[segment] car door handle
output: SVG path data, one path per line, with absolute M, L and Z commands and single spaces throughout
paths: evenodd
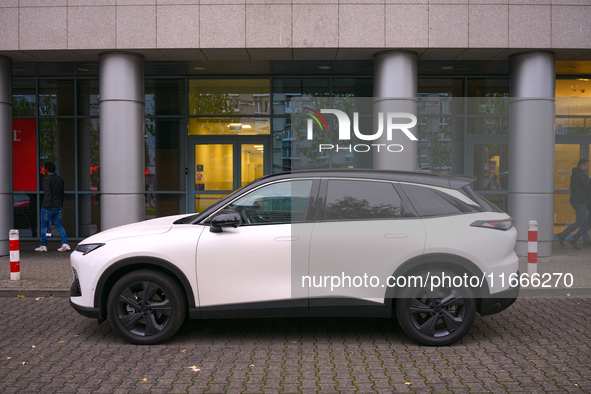
M 401 238 L 407 238 L 408 236 L 408 234 L 406 233 L 398 233 L 394 234 L 386 234 L 385 233 L 384 238 L 388 239 Z
M 293 242 L 298 240 L 300 238 L 297 236 L 286 236 L 282 237 L 277 237 L 275 238 L 275 242 Z

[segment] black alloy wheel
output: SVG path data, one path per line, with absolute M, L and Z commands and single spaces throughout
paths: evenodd
M 184 293 L 176 282 L 169 277 L 159 272 L 146 270 L 142 270 L 129 273 L 116 282 L 109 294 L 107 307 L 109 320 L 114 329 L 128 341 L 137 344 L 156 344 L 165 341 L 174 335 L 185 320 L 187 307 Z
M 438 346 L 449 345 L 461 339 L 470 329 L 474 320 L 476 312 L 476 305 L 472 290 L 468 287 L 449 287 L 449 283 L 445 283 L 446 286 L 431 287 L 431 283 L 428 279 L 429 277 L 445 275 L 452 278 L 458 274 L 448 271 L 426 271 L 416 275 L 423 278 L 426 286 L 405 288 L 396 302 L 396 316 L 401 326 L 407 335 L 419 344 L 431 346 Z

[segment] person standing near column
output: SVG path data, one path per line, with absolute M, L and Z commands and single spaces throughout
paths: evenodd
M 587 206 L 588 214 L 587 223 L 579 229 L 579 231 L 568 241 L 576 250 L 581 248 L 576 245 L 578 240 L 582 237 L 588 237 L 588 231 L 591 230 L 591 178 L 589 184 L 587 200 Z M 584 245 L 591 245 L 591 240 L 584 240 Z
M 41 246 L 34 250 L 42 253 L 47 251 L 47 238 L 46 233 L 52 220 L 60 235 L 62 244 L 58 251 L 63 252 L 71 249 L 68 243 L 67 236 L 62 224 L 62 215 L 64 195 L 64 180 L 55 173 L 56 169 L 55 163 L 47 162 L 45 165 L 46 175 L 42 182 L 44 194 L 43 203 L 41 211 Z
M 589 192 L 589 179 L 586 174 L 589 167 L 589 161 L 585 159 L 582 159 L 578 162 L 577 167 L 573 168 L 570 183 L 570 188 L 571 192 L 570 197 L 570 202 L 576 213 L 576 221 L 570 225 L 560 233 L 557 236 L 560 245 L 564 247 L 564 242 L 567 236 L 577 229 L 585 225 L 588 216 L 586 204 Z M 583 233 L 584 242 L 589 242 L 589 236 L 585 233 Z

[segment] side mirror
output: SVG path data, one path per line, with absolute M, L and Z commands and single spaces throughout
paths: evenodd
M 217 213 L 211 218 L 210 223 L 210 232 L 219 233 L 223 231 L 221 227 L 232 227 L 237 228 L 241 224 L 242 220 L 240 214 L 232 210 L 224 209 Z

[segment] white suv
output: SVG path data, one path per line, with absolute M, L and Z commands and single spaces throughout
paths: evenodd
M 519 288 L 511 287 L 507 278 L 518 271 L 518 259 L 514 252 L 516 232 L 511 218 L 470 189 L 471 177 L 445 177 L 429 173 L 350 170 L 321 170 L 275 174 L 258 179 L 199 214 L 160 218 L 107 230 L 84 240 L 71 255 L 74 278 L 71 289 L 70 304 L 82 315 L 108 321 L 128 341 L 139 344 L 155 344 L 166 340 L 175 334 L 187 316 L 192 319 L 254 317 L 354 316 L 397 318 L 404 331 L 418 343 L 428 345 L 448 345 L 462 338 L 470 328 L 477 312 L 484 316 L 502 311 L 516 300 Z

